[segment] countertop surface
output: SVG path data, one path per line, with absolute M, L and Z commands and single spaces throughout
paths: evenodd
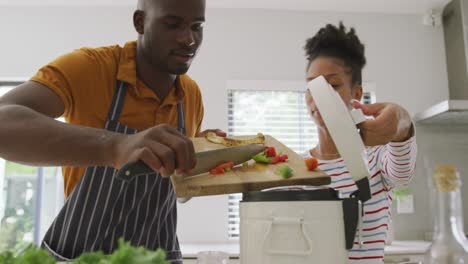
M 385 247 L 385 254 L 391 255 L 394 254 L 424 254 L 429 248 L 431 244 L 430 242 L 426 241 L 394 241 L 392 244 Z
M 239 243 L 225 243 L 227 244 L 220 243 L 216 244 L 216 243 L 211 244 L 205 243 L 181 243 L 180 247 L 183 255 L 186 258 L 196 258 L 198 252 L 205 251 L 220 251 L 228 253 L 232 257 L 239 257 Z M 430 242 L 424 241 L 395 241 L 390 245 L 385 246 L 385 253 L 386 255 L 421 254 L 425 253 L 430 246 Z

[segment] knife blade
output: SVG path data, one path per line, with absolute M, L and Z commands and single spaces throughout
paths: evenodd
M 213 168 L 223 163 L 232 162 L 236 165 L 238 165 L 251 159 L 255 155 L 265 150 L 265 145 L 246 145 L 244 146 L 231 147 L 207 151 L 199 152 L 196 153 L 197 164 L 188 176 L 193 176 L 209 172 Z M 118 171 L 116 175 L 117 178 L 125 181 L 130 181 L 137 176 L 156 172 L 142 161 L 138 161 L 133 161 L 126 164 L 120 169 Z

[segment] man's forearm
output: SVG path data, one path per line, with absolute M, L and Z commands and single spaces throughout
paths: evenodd
M 25 164 L 41 166 L 58 166 L 62 165 L 73 166 L 102 165 L 113 165 L 112 155 L 115 141 L 122 135 L 101 129 L 92 128 L 67 124 L 55 120 L 39 113 L 27 107 L 15 105 L 0 105 L 0 157 L 16 162 Z

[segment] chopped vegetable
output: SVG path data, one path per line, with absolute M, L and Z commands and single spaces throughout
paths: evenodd
M 305 162 L 306 166 L 308 170 L 308 171 L 312 171 L 316 169 L 318 166 L 318 160 L 313 157 L 306 159 Z
M 253 157 L 252 159 L 258 163 L 270 164 L 268 163 L 270 163 L 272 159 L 268 157 L 267 156 L 265 153 L 266 152 L 262 152 L 254 156 Z
M 275 173 L 278 175 L 280 175 L 283 179 L 287 179 L 292 177 L 293 175 L 293 171 L 289 166 L 285 165 L 282 166 L 276 169 Z
M 282 162 L 286 162 L 288 158 L 288 156 L 286 155 L 279 155 L 275 157 L 271 160 L 270 164 L 276 164 Z
M 277 156 L 276 151 L 274 147 L 267 147 L 265 151 L 265 155 L 268 157 L 275 157 Z
M 273 147 L 267 147 L 265 151 L 254 156 L 253 158 L 257 163 L 272 164 L 276 164 L 282 162 L 286 162 L 288 158 L 288 155 L 284 154 L 277 154 L 275 148 Z
M 217 168 L 212 169 L 210 170 L 210 174 L 215 175 L 223 174 L 224 172 L 224 170 L 221 170 Z
M 287 154 L 282 155 L 278 156 L 280 157 L 280 161 L 282 162 L 286 162 L 288 159 L 289 158 Z
M 270 164 L 276 164 L 280 162 L 281 162 L 281 157 L 279 156 L 274 157 L 271 161 Z
M 234 166 L 234 163 L 232 162 L 228 162 L 219 165 L 211 170 L 210 169 L 210 174 L 216 175 L 221 174 L 225 174 L 223 173 L 227 172 L 231 171 Z

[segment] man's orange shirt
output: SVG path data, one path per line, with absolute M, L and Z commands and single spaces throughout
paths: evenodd
M 60 57 L 54 61 L 40 69 L 31 80 L 38 82 L 50 88 L 61 98 L 65 108 L 63 115 L 68 123 L 98 128 L 104 128 L 110 106 L 114 93 L 117 79 L 128 83 L 128 87 L 124 105 L 119 121 L 127 126 L 141 131 L 156 125 L 165 123 L 177 128 L 177 102 L 182 100 L 184 107 L 187 136 L 194 137 L 200 130 L 204 112 L 202 97 L 198 86 L 188 75 L 182 75 L 177 78 L 176 83 L 170 93 L 162 102 L 144 83 L 137 79 L 135 59 L 136 49 L 136 42 L 129 42 L 124 47 L 116 46 L 103 47 L 94 49 L 86 48 L 80 49 Z M 86 167 L 63 167 L 64 185 L 66 198 L 71 193 L 84 173 Z

